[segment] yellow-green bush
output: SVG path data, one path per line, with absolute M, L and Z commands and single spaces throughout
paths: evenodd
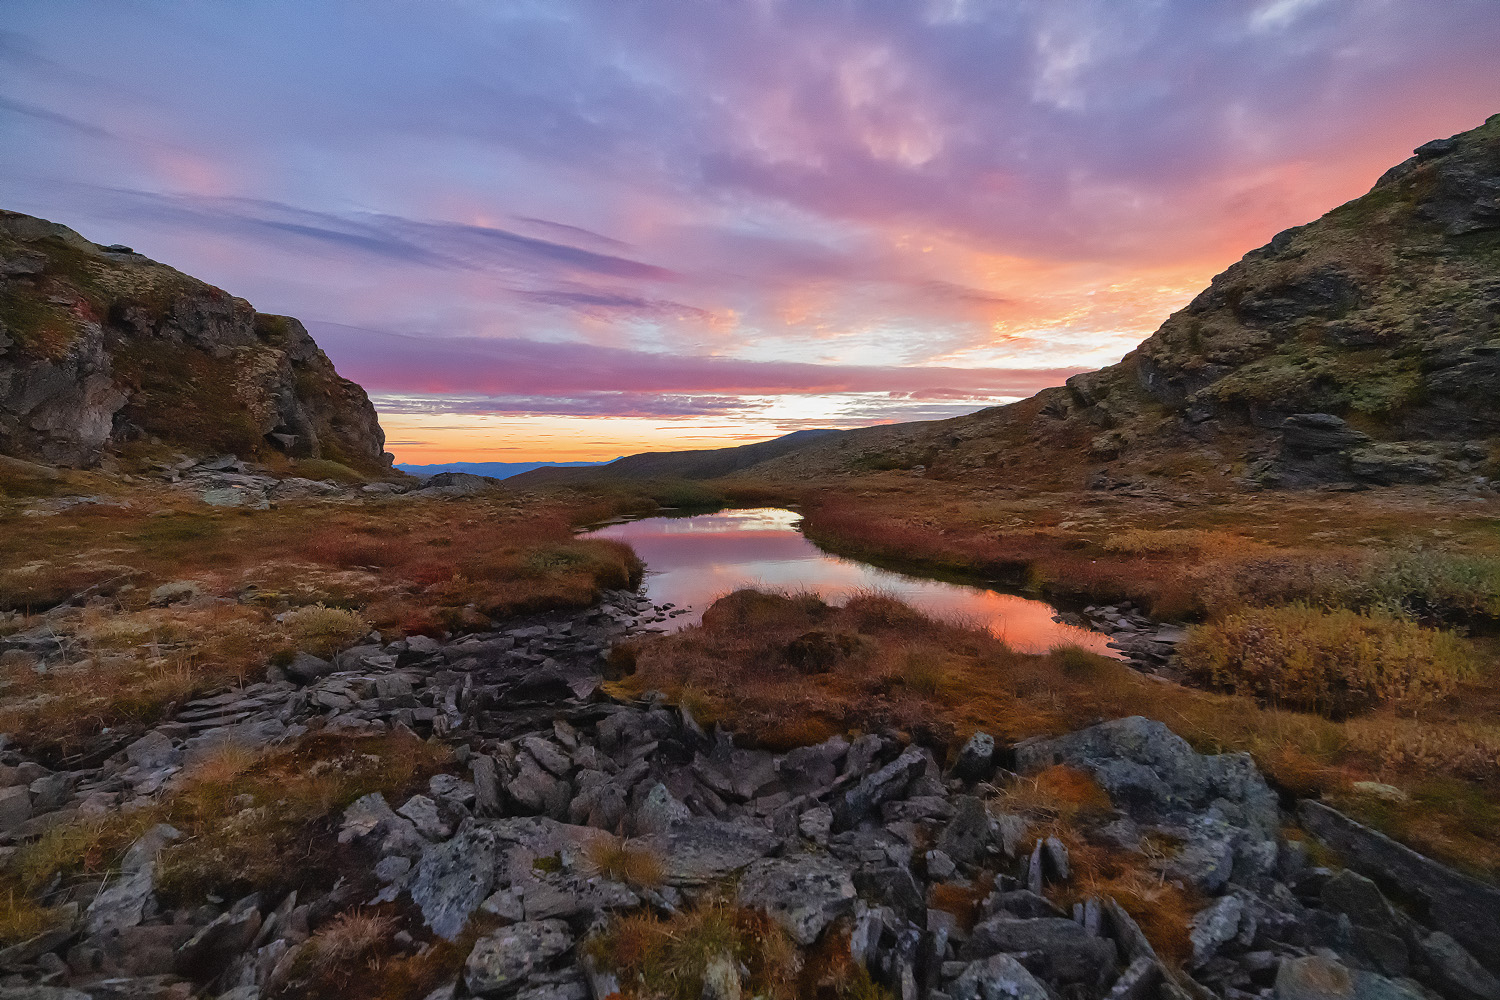
M 1423 627 L 1404 617 L 1378 611 L 1325 610 L 1302 605 L 1242 611 L 1193 629 L 1178 649 L 1183 667 L 1194 677 L 1220 688 L 1264 698 L 1283 706 L 1313 710 L 1339 718 L 1383 702 L 1422 702 L 1446 695 L 1475 670 L 1474 654 L 1466 642 L 1452 633 Z
M 355 612 L 317 604 L 296 609 L 285 616 L 283 622 L 297 648 L 321 657 L 327 657 L 351 645 L 370 630 L 370 626 L 364 617 Z

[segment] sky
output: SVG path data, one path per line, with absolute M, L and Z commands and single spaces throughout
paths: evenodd
M 1241 254 L 1359 194 L 1421 142 L 1474 127 L 1500 109 L 1500 3 L 1495 0 L 373 0 L 237 0 L 233 3 L 6 0 L 0 23 L 0 206 L 63 222 L 99 243 L 122 243 L 248 299 L 261 311 L 300 317 L 343 374 L 369 390 L 398 462 L 594 460 L 640 451 L 733 445 L 802 429 L 945 417 L 1016 399 L 1118 359 Z

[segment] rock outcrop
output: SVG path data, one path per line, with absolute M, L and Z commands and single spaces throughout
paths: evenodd
M 296 457 L 328 458 L 368 472 L 389 465 L 376 413 L 361 387 L 340 377 L 299 321 L 255 312 L 248 302 L 123 247 L 95 245 L 67 227 L 17 213 L 0 212 L 0 452 L 56 464 L 82 466 L 98 463 L 112 449 L 132 441 L 153 439 L 195 455 L 230 453 L 246 459 L 278 450 Z
M 847 432 L 754 467 L 751 475 L 770 480 L 882 469 L 979 482 L 1044 482 L 1114 491 L 1141 489 L 1165 466 L 1230 477 L 1249 487 L 1369 486 L 1444 483 L 1491 489 L 1500 472 L 1500 115 L 1467 133 L 1426 144 L 1379 179 L 1371 191 L 1305 226 L 1286 230 L 1230 267 L 1119 364 L 1077 376 L 1022 402 L 944 421 L 892 425 Z

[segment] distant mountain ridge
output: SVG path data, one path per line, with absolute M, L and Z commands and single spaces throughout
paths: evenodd
M 619 459 L 594 462 L 525 462 L 515 463 L 493 462 L 458 462 L 427 464 L 396 463 L 394 468 L 420 478 L 426 478 L 443 472 L 457 472 L 490 477 L 496 479 L 504 479 L 540 468 L 566 468 L 599 467 Z
M 805 429 L 766 441 L 731 448 L 641 453 L 589 468 L 541 468 L 513 477 L 511 484 L 529 486 L 554 485 L 580 485 L 595 481 L 669 479 L 708 479 L 739 472 L 763 462 L 796 451 L 828 436 L 847 433 L 830 429 Z

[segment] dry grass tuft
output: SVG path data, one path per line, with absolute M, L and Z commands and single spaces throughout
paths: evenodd
M 661 885 L 665 877 L 665 869 L 660 855 L 648 845 L 640 844 L 606 835 L 594 839 L 585 847 L 585 864 L 594 873 L 637 888 L 654 888 Z
M 310 939 L 304 953 L 312 969 L 324 976 L 334 970 L 360 962 L 387 941 L 396 928 L 396 920 L 388 915 L 356 910 L 340 914 L 318 929 Z
M 42 906 L 25 894 L 18 894 L 13 887 L 5 891 L 4 896 L 0 898 L 0 944 L 8 945 L 27 940 L 61 923 L 64 914 L 52 908 Z
M 696 1000 L 703 995 L 705 969 L 721 955 L 749 970 L 744 985 L 747 993 L 773 1000 L 791 1000 L 798 997 L 798 976 L 803 964 L 796 945 L 774 921 L 762 913 L 734 906 L 721 898 L 709 898 L 666 919 L 649 913 L 636 913 L 614 918 L 606 932 L 584 945 L 596 961 L 617 974 L 626 997 Z
M 1242 536 L 1223 531 L 1198 529 L 1130 529 L 1108 535 L 1101 545 L 1105 551 L 1130 555 L 1167 555 L 1178 556 L 1210 552 L 1223 553 L 1247 547 L 1253 543 Z

